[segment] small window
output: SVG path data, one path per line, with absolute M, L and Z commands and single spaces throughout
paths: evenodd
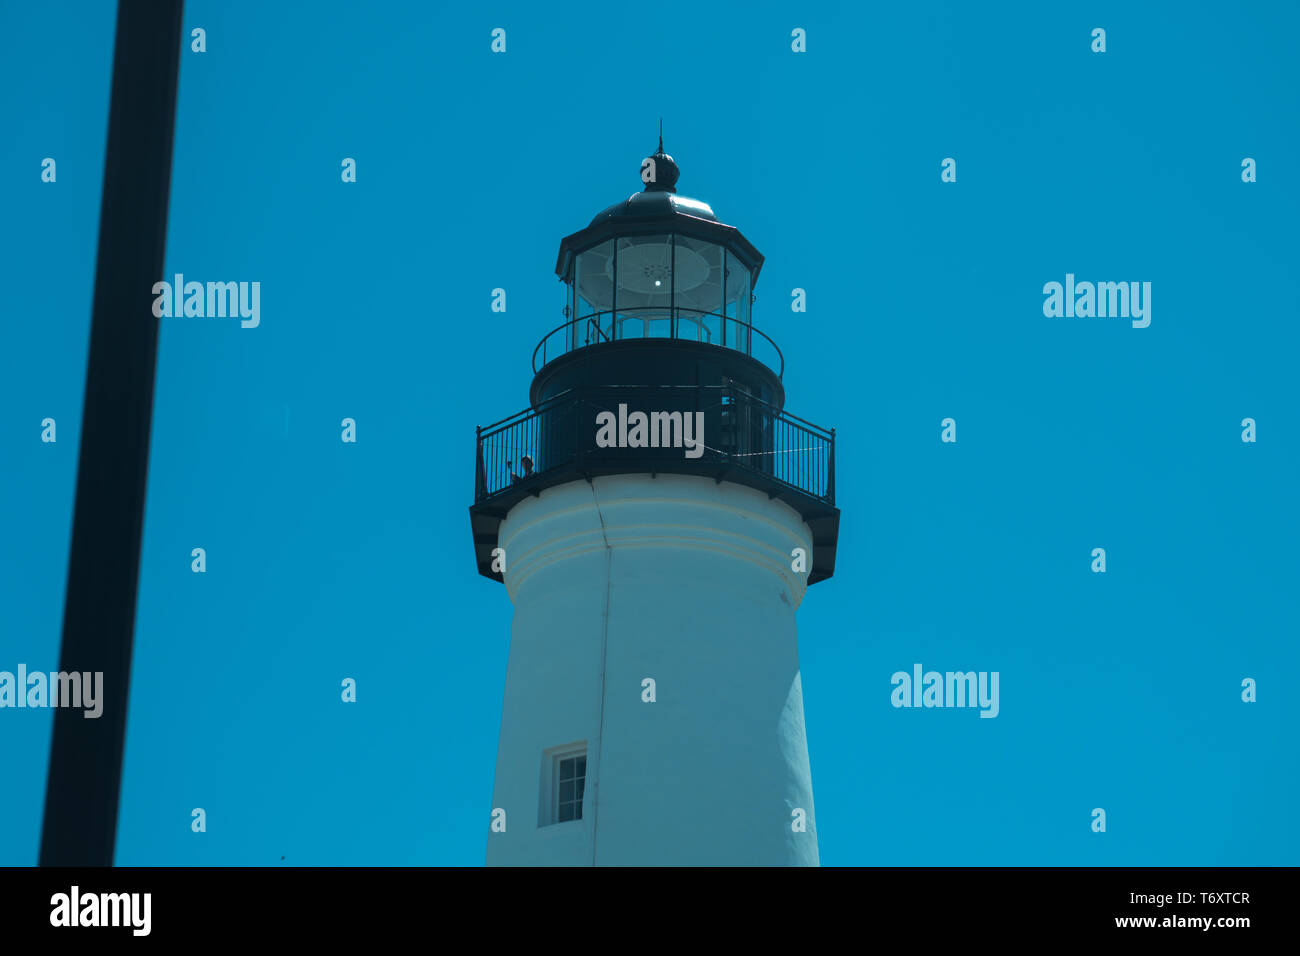
M 581 819 L 586 770 L 586 756 L 584 755 L 560 758 L 558 762 L 557 775 L 557 792 L 556 796 L 557 822 L 564 822 Z
M 582 743 L 552 749 L 547 752 L 543 768 L 543 802 L 540 825 L 546 825 L 582 820 L 587 766 L 586 744 Z

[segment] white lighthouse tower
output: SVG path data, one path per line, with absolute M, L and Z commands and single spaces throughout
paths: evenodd
M 562 240 L 556 269 L 567 290 L 566 321 L 536 346 L 529 409 L 479 431 L 472 522 L 479 572 L 504 582 L 514 609 L 487 855 L 489 865 L 817 865 L 817 834 L 806 737 L 795 616 L 809 586 L 833 572 L 839 515 L 834 505 L 834 433 L 786 413 L 781 352 L 751 321 L 752 291 L 764 259 L 736 228 L 720 223 L 707 204 L 675 195 L 679 170 L 661 142 L 642 166 L 644 190 L 598 214 L 588 227 Z

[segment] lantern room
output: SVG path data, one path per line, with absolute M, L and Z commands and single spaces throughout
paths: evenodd
M 595 384 L 716 383 L 727 377 L 779 406 L 785 397 L 780 382 L 784 363 L 778 346 L 752 324 L 753 291 L 764 257 L 736 228 L 720 222 L 708 204 L 675 193 L 680 171 L 672 157 L 664 153 L 661 138 L 658 151 L 641 162 L 642 191 L 598 213 L 586 228 L 562 239 L 555 272 L 565 284 L 564 324 L 551 331 L 535 349 L 533 401 L 539 401 L 570 387 Z

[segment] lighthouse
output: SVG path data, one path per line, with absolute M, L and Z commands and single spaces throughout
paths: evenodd
M 504 584 L 513 613 L 487 850 L 488 865 L 817 865 L 819 859 L 795 616 L 810 586 L 833 574 L 840 517 L 835 505 L 834 432 L 787 412 L 782 350 L 752 319 L 762 254 L 736 227 L 722 223 L 707 203 L 677 194 L 680 169 L 659 139 L 658 151 L 641 161 L 641 190 L 597 214 L 587 227 L 562 238 L 555 270 L 565 289 L 564 321 L 543 335 L 534 350 L 528 408 L 477 432 L 474 499 L 470 514 L 478 571 Z

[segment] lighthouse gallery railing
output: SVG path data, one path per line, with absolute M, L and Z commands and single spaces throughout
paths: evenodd
M 719 478 L 733 473 L 746 484 L 762 486 L 772 483 L 805 494 L 834 507 L 834 433 L 794 416 L 737 388 L 722 386 L 612 386 L 570 390 L 492 425 L 478 428 L 475 499 L 476 504 L 508 491 L 551 484 L 559 474 L 662 472 L 698 473 Z M 602 411 L 618 417 L 621 405 L 626 417 L 634 412 L 674 412 L 703 424 L 701 447 L 600 447 L 597 417 Z M 531 472 L 522 464 L 525 455 L 532 461 Z
M 766 333 L 744 320 L 719 313 L 676 307 L 668 308 L 643 307 L 634 309 L 596 312 L 571 319 L 548 333 L 535 348 L 532 361 L 534 374 L 552 361 L 574 351 L 594 345 L 630 339 L 669 338 L 699 342 L 739 351 L 763 363 L 782 377 L 784 369 L 784 359 L 780 349 Z

